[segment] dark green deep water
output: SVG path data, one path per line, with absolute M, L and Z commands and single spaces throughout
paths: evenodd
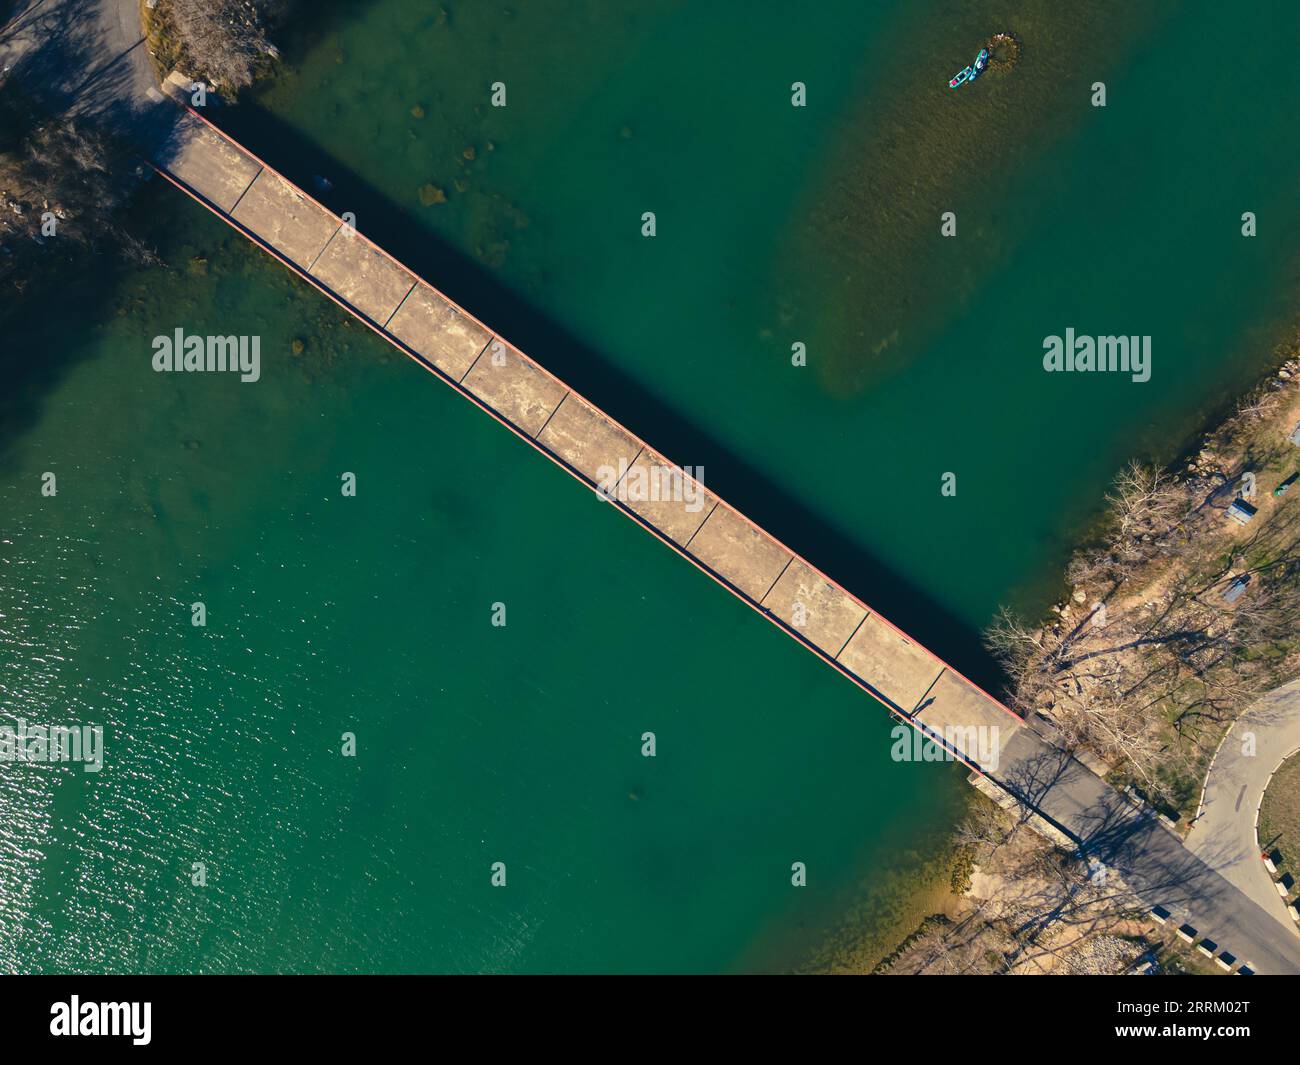
M 97 775 L 30 765 L 0 765 L 0 968 L 16 970 L 711 970 L 802 965 L 850 911 L 866 931 L 905 932 L 924 909 L 901 886 L 922 870 L 964 795 L 954 768 L 891 763 L 885 712 L 760 618 L 168 187 L 147 188 L 135 213 L 172 269 L 105 269 L 6 311 L 0 476 L 0 717 L 107 725 L 105 769 Z M 1132 453 L 1169 457 L 1264 366 L 1296 292 L 1300 113 L 1285 86 L 1296 13 L 1278 1 L 1232 18 L 1207 5 L 905 4 L 818 4 L 810 15 L 775 4 L 445 4 L 327 4 L 286 46 L 287 72 L 221 122 L 296 180 L 331 179 L 327 202 L 532 354 L 859 594 L 984 680 L 976 633 L 1001 601 L 1039 609 L 1114 468 Z M 178 326 L 194 334 L 259 333 L 264 349 L 260 383 L 151 372 L 149 340 Z M 1065 331 L 1152 335 L 1153 379 L 1044 374 L 1041 338 Z M 1017 69 L 950 94 L 945 80 L 1003 27 L 1025 42 Z M 938 238 L 939 211 L 958 213 L 958 238 Z M 790 862 L 808 863 L 809 887 L 790 887 Z M 486 105 L 491 82 L 507 83 L 508 107 Z M 421 206 L 422 185 L 444 188 L 447 203 Z M 794 80 L 808 83 L 808 108 L 789 106 Z M 1259 215 L 1259 237 L 1239 235 L 1245 210 Z M 641 212 L 657 213 L 658 236 L 640 237 Z M 1108 107 L 1089 106 L 1092 82 L 1106 82 Z M 792 342 L 808 344 L 809 366 L 790 366 Z M 943 472 L 958 473 L 957 497 L 940 497 Z M 658 757 L 639 756 L 645 730 L 658 735 Z M 190 626 L 191 602 L 207 605 L 207 628 Z M 342 472 L 357 473 L 357 497 L 340 496 Z M 507 863 L 507 887 L 489 886 L 494 861 Z M 358 757 L 339 756 L 345 731 L 357 734 Z M 39 494 L 44 471 L 58 475 L 58 495 Z M 506 603 L 506 627 L 489 624 L 493 602 Z

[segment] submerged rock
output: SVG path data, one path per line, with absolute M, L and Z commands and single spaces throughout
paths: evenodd
M 446 203 L 447 198 L 444 190 L 430 183 L 427 183 L 419 188 L 419 198 L 422 205 L 427 207 L 436 204 Z

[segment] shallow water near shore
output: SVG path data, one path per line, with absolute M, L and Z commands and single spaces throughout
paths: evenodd
M 0 965 L 11 969 L 677 971 L 795 967 L 826 954 L 827 931 L 856 911 L 885 938 L 912 930 L 906 887 L 928 867 L 965 794 L 957 769 L 889 761 L 889 718 L 858 690 L 170 189 L 154 187 L 140 205 L 173 272 L 118 271 L 23 313 L 12 349 L 49 354 L 4 409 L 0 710 L 28 718 L 108 724 L 103 773 L 0 766 Z M 1173 454 L 1206 416 L 1260 372 L 1295 281 L 1297 115 L 1280 113 L 1271 74 L 1284 60 L 1279 4 L 1243 16 L 1233 62 L 1210 67 L 1193 108 L 1177 72 L 1213 38 L 1218 16 L 1197 4 L 1102 20 L 1041 5 L 825 5 L 796 19 L 783 6 L 589 5 L 534 10 L 380 0 L 326 8 L 315 29 L 286 41 L 288 68 L 276 84 L 217 119 L 297 181 L 330 178 L 327 202 L 677 461 L 704 465 L 706 483 L 941 653 L 977 654 L 977 631 L 1001 601 L 1042 606 L 1075 530 L 1095 511 L 1109 473 L 1132 453 Z M 148 372 L 149 339 L 181 325 L 190 333 L 260 332 L 265 366 L 259 383 Z M 1042 338 L 1065 331 L 1153 335 L 1152 382 L 1042 373 Z M 950 96 L 932 92 L 997 28 L 1022 36 L 1021 67 Z M 880 297 L 872 276 L 926 279 L 911 307 Z M 952 195 L 959 237 L 941 243 L 934 209 Z M 1240 237 L 1241 211 L 1258 213 L 1260 236 Z M 339 495 L 341 472 L 358 472 L 357 498 Z M 790 887 L 792 862 L 808 864 L 809 888 Z M 789 107 L 794 80 L 808 84 L 809 107 Z M 1097 79 L 1107 81 L 1107 108 L 1086 103 Z M 510 91 L 506 109 L 486 103 L 496 80 Z M 346 731 L 357 733 L 358 759 L 337 754 Z M 656 211 L 658 236 L 639 236 L 643 211 Z M 42 472 L 58 474 L 58 496 L 39 495 Z M 789 365 L 794 341 L 808 344 L 809 366 Z M 193 601 L 206 602 L 208 627 L 189 625 Z M 644 731 L 656 732 L 658 757 L 640 757 Z M 939 495 L 943 472 L 958 473 L 956 497 Z M 508 866 L 507 887 L 490 887 L 494 861 Z M 492 603 L 506 603 L 507 627 L 489 625 Z M 447 202 L 422 206 L 431 184 Z

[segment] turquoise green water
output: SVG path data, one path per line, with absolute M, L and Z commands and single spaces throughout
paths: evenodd
M 56 351 L 63 373 L 42 391 L 35 424 L 5 451 L 0 493 L 4 528 L 3 699 L 6 720 L 105 725 L 105 766 L 99 774 L 35 765 L 0 766 L 0 968 L 10 970 L 675 971 L 794 965 L 873 869 L 922 864 L 929 829 L 951 817 L 959 784 L 955 769 L 890 763 L 887 717 L 868 699 L 661 545 L 208 217 L 158 188 L 145 203 L 175 275 L 151 271 L 86 282 L 23 314 L 16 351 Z M 268 357 L 260 382 L 152 374 L 148 339 L 180 322 L 202 336 L 235 321 L 258 323 Z M 808 889 L 790 886 L 793 861 L 810 868 Z M 640 756 L 643 732 L 656 733 L 657 757 Z M 343 733 L 356 733 L 357 758 L 340 756 Z M 357 474 L 357 496 L 341 496 L 341 473 Z M 192 862 L 207 864 L 206 886 L 191 885 Z M 506 862 L 506 887 L 489 883 L 495 861 Z M 207 627 L 191 625 L 193 602 L 206 604 Z M 39 494 L 43 472 L 56 474 L 56 496 Z M 308 338 L 302 357 L 285 356 L 295 335 Z M 496 602 L 506 604 L 506 626 L 489 624 Z M 783 949 L 762 947 L 769 922 Z M 74 322 L 58 318 L 66 305 L 84 307 Z
M 883 595 L 919 635 L 981 626 L 1010 588 L 1041 606 L 1046 574 L 1114 471 L 1135 452 L 1170 457 L 1216 406 L 1258 374 L 1294 294 L 1300 203 L 1294 196 L 1300 117 L 1278 90 L 1289 47 L 1275 27 L 1297 21 L 1286 4 L 1265 2 L 1234 18 L 1230 53 L 1224 53 L 1222 12 L 1212 4 L 1088 4 L 1081 11 L 1029 0 L 1021 3 L 823 4 L 796 16 L 779 4 L 715 5 L 567 5 L 568 14 L 455 4 L 445 26 L 413 4 L 377 3 L 332 21 L 295 69 L 260 100 L 273 119 L 232 115 L 226 123 L 309 179 L 329 159 L 337 188 L 328 202 L 440 270 L 437 282 L 680 462 L 704 465 L 706 479 L 870 601 Z M 1154 379 L 1044 374 L 1042 339 L 1072 326 L 1079 334 L 1151 334 Z M 948 70 L 995 29 L 1013 29 L 1025 42 L 1019 67 L 964 94 L 946 89 Z M 915 261 L 924 264 L 903 308 L 875 299 Z M 427 181 L 447 190 L 448 203 L 421 208 L 417 190 Z M 1214 53 L 1191 88 L 1182 76 L 1190 57 Z M 959 214 L 958 239 L 939 237 L 939 214 Z M 1260 219 L 1259 236 L 1244 240 L 1239 216 L 1249 209 Z M 810 86 L 807 109 L 788 105 L 793 80 Z M 507 107 L 487 105 L 492 81 L 507 84 Z M 790 366 L 791 343 L 808 343 L 809 366 Z M 957 497 L 940 496 L 941 473 L 958 473 Z M 658 236 L 641 238 L 640 216 L 656 211 Z M 1107 107 L 1090 106 L 1093 82 L 1106 82 Z M 465 255 L 449 262 L 430 249 L 435 240 Z M 1009 492 L 1018 498 L 1014 522 L 1002 510 Z M 898 331 L 884 358 L 871 352 Z
M 103 773 L 0 765 L 0 968 L 26 970 L 711 970 L 799 965 L 848 910 L 885 929 L 913 918 L 897 878 L 921 867 L 963 794 L 957 771 L 889 762 L 888 721 L 861 693 L 446 389 L 167 188 L 149 189 L 138 213 L 174 270 L 105 273 L 19 311 L 9 331 L 0 476 L 0 711 L 34 720 L 106 723 Z M 1259 370 L 1295 281 L 1297 115 L 1277 98 L 1286 35 L 1266 31 L 1285 9 L 1262 4 L 1190 97 L 1184 66 L 1215 43 L 1221 17 L 1206 6 L 1061 15 L 1045 5 L 827 5 L 795 18 L 784 7 L 584 4 L 522 10 L 380 1 L 323 9 L 310 32 L 285 42 L 290 67 L 275 87 L 220 120 L 296 179 L 331 178 L 329 203 L 679 462 L 704 464 L 706 482 L 939 650 L 979 666 L 975 632 L 1001 601 L 1042 602 L 1075 527 L 1094 510 L 1109 472 L 1134 451 L 1173 452 L 1203 416 Z M 265 364 L 258 384 L 149 372 L 150 338 L 181 325 L 190 333 L 260 333 Z M 1082 333 L 1151 333 L 1155 363 L 1150 384 L 1042 373 L 1041 337 L 1072 326 Z M 930 95 L 992 30 L 1006 27 L 1026 42 L 1019 67 L 963 96 Z M 909 306 L 895 306 L 890 276 L 925 276 Z M 957 244 L 932 237 L 947 200 L 960 217 Z M 1239 237 L 1241 211 L 1258 212 L 1260 236 Z M 1092 81 L 1108 83 L 1107 108 L 1086 106 Z M 809 85 L 809 108 L 788 106 L 793 80 Z M 420 206 L 424 183 L 445 189 L 446 204 Z M 508 107 L 487 106 L 490 83 L 507 83 Z M 790 886 L 791 862 L 808 862 L 809 887 Z M 790 366 L 792 341 L 808 343 L 809 366 Z M 658 237 L 639 236 L 644 210 L 657 212 Z M 642 732 L 656 732 L 658 757 L 640 757 Z M 342 733 L 357 734 L 357 758 L 339 756 Z M 955 499 L 938 494 L 947 470 L 959 474 Z M 339 494 L 344 471 L 358 474 L 356 498 Z M 39 494 L 44 471 L 57 473 L 58 496 Z M 208 606 L 206 629 L 189 625 L 196 600 Z M 207 863 L 207 886 L 190 884 L 194 861 Z M 966 154 L 972 128 L 988 155 Z

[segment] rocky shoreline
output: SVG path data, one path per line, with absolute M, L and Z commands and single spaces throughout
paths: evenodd
M 1221 594 L 1225 583 L 1253 571 L 1261 586 L 1280 558 L 1251 559 L 1269 529 L 1291 529 L 1294 497 L 1262 495 L 1283 484 L 1291 467 L 1300 468 L 1300 449 L 1288 439 L 1300 416 L 1300 344 L 1279 350 L 1280 363 L 1166 469 L 1133 465 L 1143 479 L 1111 494 L 1101 530 L 1085 540 L 1066 574 L 1071 594 L 1051 607 L 1035 626 L 1005 622 L 991 632 L 991 645 L 1005 655 L 1012 636 L 1011 674 L 1019 681 L 1007 695 L 1020 712 L 1044 719 L 1089 761 L 1120 785 L 1141 779 L 1153 799 L 1175 813 L 1187 805 L 1170 785 L 1185 776 L 1189 794 L 1198 794 L 1207 760 L 1255 687 L 1225 685 L 1225 693 L 1235 697 L 1186 739 L 1204 758 L 1180 759 L 1176 745 L 1154 750 L 1178 769 L 1166 776 L 1131 771 L 1119 746 L 1096 743 L 1108 728 L 1131 724 L 1095 712 L 1089 729 L 1059 708 L 1105 682 L 1080 677 L 1073 663 L 1097 650 L 1090 637 L 1109 647 L 1159 630 L 1156 619 L 1190 597 L 1205 615 L 1203 646 L 1181 645 L 1175 654 L 1214 671 L 1232 660 L 1231 625 Z M 950 845 L 970 874 L 945 902 L 870 969 L 881 974 L 956 973 L 1020 974 L 1155 971 L 1190 973 L 1208 971 L 1194 955 L 1128 903 L 1118 884 L 1099 892 L 1067 842 L 986 794 L 972 794 L 967 815 L 951 834 Z M 1223 518 L 1245 473 L 1255 473 L 1261 526 L 1247 530 Z M 1270 684 L 1300 672 L 1300 648 L 1282 645 L 1286 633 L 1270 632 L 1282 652 L 1258 680 Z M 1300 585 L 1300 523 L 1279 538 L 1284 584 Z M 1299 593 L 1280 605 L 1283 626 L 1300 617 Z M 1062 674 L 1075 690 L 1068 699 L 1055 698 Z M 1229 656 L 1220 662 L 1196 660 L 1207 647 Z M 1047 678 L 1026 668 L 1030 661 L 1047 668 Z M 1057 910 L 1063 898 L 1072 899 L 1068 918 Z M 1169 520 L 1152 521 L 1152 507 Z M 1170 739 L 1161 718 L 1160 740 Z

